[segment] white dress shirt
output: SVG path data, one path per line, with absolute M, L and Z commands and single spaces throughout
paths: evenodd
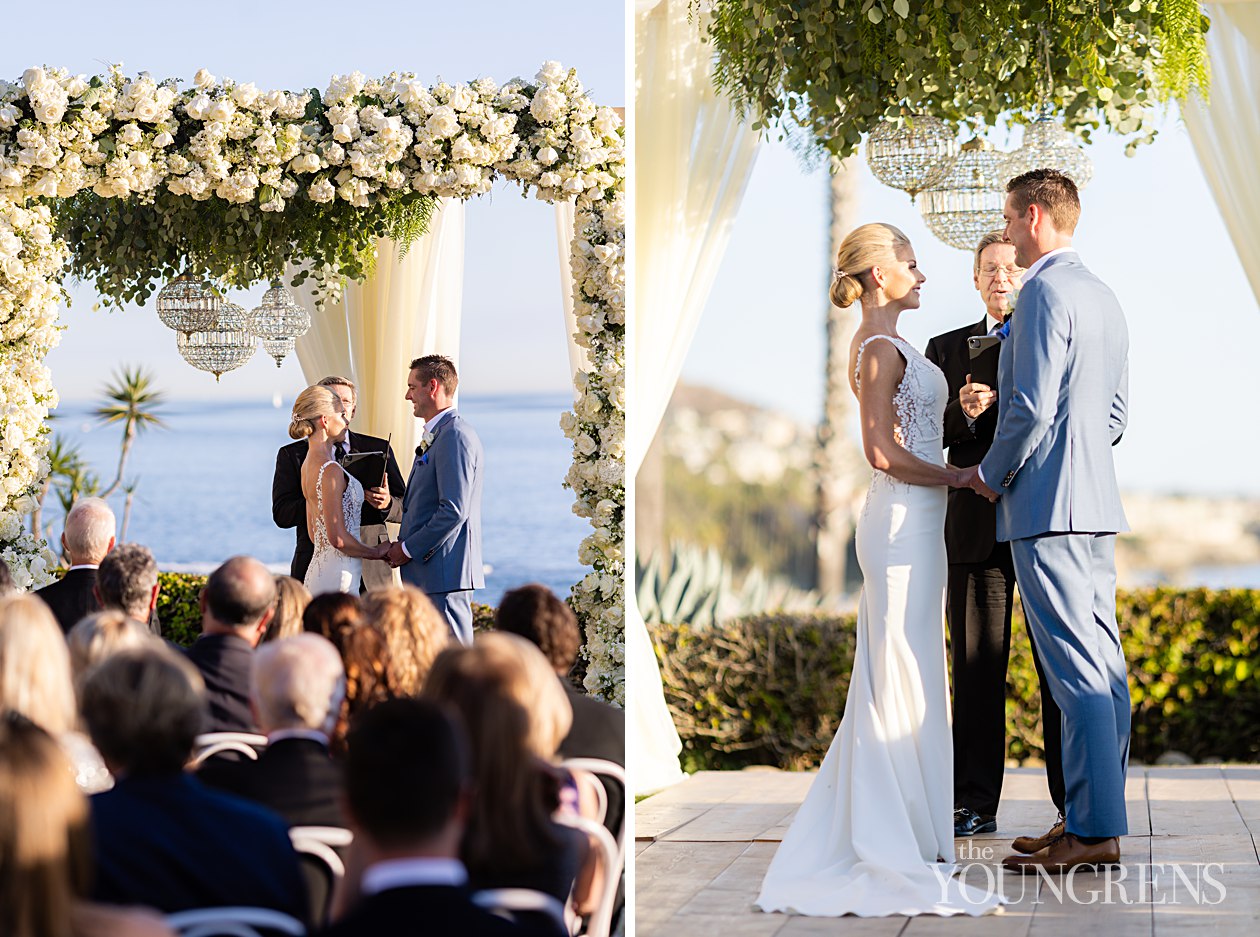
M 460 860 L 454 858 L 434 857 L 416 857 L 381 861 L 367 868 L 363 874 L 361 888 L 362 895 L 370 895 L 393 889 L 417 886 L 437 886 L 460 887 L 466 884 L 468 880 L 466 869 Z

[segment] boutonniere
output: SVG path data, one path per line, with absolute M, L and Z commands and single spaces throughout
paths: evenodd
M 422 437 L 419 449 L 422 455 L 432 444 L 435 438 L 435 435 L 432 431 L 426 430 L 422 433 Z
M 1008 309 L 1006 317 L 1003 323 L 996 334 L 1003 339 L 1007 338 L 1010 332 L 1012 320 L 1015 313 L 1020 291 L 1015 290 L 1008 294 Z

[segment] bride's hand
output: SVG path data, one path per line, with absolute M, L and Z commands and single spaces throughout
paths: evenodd
M 374 549 L 375 553 L 372 559 L 381 560 L 385 560 L 387 557 L 392 544 L 389 540 L 385 540 L 377 545 Z

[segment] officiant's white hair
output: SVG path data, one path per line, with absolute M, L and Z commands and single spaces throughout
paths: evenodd
M 110 542 L 116 536 L 116 520 L 111 508 L 102 498 L 89 497 L 76 500 L 66 517 L 65 532 L 66 546 L 74 562 L 98 565 L 108 551 Z

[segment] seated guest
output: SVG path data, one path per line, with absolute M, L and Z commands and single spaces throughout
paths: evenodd
M 86 902 L 91 870 L 91 847 L 88 829 L 88 802 L 75 785 L 70 764 L 52 737 L 33 723 L 13 714 L 0 720 L 0 933 L 10 937 L 175 937 L 156 912 L 116 908 Z
M 160 588 L 157 564 L 150 549 L 139 544 L 120 544 L 102 560 L 96 578 L 96 594 L 102 609 L 119 609 L 140 623 L 146 623 L 153 634 L 160 635 L 161 631 L 156 612 L 157 599 Z
M 61 541 L 64 555 L 70 565 L 66 574 L 58 581 L 43 587 L 35 592 L 51 609 L 64 634 L 84 616 L 99 609 L 100 603 L 95 592 L 99 565 L 115 545 L 115 515 L 104 500 L 95 497 L 78 499 L 67 514 Z
M 147 628 L 120 610 L 111 609 L 89 615 L 78 622 L 67 635 L 67 641 L 74 684 L 77 690 L 81 688 L 88 670 L 112 654 L 125 648 L 143 646 L 155 639 Z
M 578 690 L 567 677 L 576 662 L 581 643 L 577 619 L 571 608 L 541 584 L 530 584 L 507 592 L 502 598 L 495 617 L 496 628 L 526 638 L 541 650 L 561 680 L 573 713 L 572 726 L 559 745 L 557 753 L 561 758 L 593 758 L 606 760 L 625 767 L 625 712 Z M 608 794 L 608 811 L 605 822 L 614 835 L 620 827 L 624 806 L 624 791 L 615 782 L 607 781 L 604 785 Z
M 385 702 L 364 714 L 351 732 L 346 768 L 346 796 L 355 842 L 364 870 L 358 884 L 359 897 L 346 914 L 325 932 L 326 937 L 389 937 L 421 933 L 494 937 L 523 933 L 519 928 L 476 907 L 469 897 L 467 873 L 459 858 L 469 800 L 470 775 L 466 745 L 455 723 L 437 706 L 423 701 L 399 699 Z
M 66 640 L 46 604 L 33 595 L 17 595 L 0 601 L 0 713 L 17 712 L 41 727 L 57 740 L 73 764 L 77 783 L 86 794 L 106 789 L 114 782 L 102 759 L 86 736 L 78 731 L 78 712 Z
M 360 627 L 363 620 L 360 596 L 335 592 L 313 597 L 307 604 L 302 614 L 303 630 L 321 635 L 339 647 L 345 634 Z
M 187 657 L 199 670 L 204 681 L 209 713 L 202 732 L 255 732 L 256 728 L 249 701 L 250 676 L 253 652 L 275 612 L 276 591 L 273 576 L 259 561 L 247 556 L 237 556 L 228 560 L 211 574 L 201 594 L 202 634 L 187 651 Z
M 167 913 L 204 907 L 245 906 L 275 909 L 303 920 L 306 916 L 305 892 L 299 866 L 283 820 L 265 808 L 206 787 L 183 771 L 204 717 L 204 691 L 198 672 L 179 654 L 163 645 L 120 651 L 92 670 L 83 689 L 83 711 L 90 735 L 117 779 L 113 790 L 92 796 L 91 808 L 96 870 L 94 899 L 111 904 L 143 904 Z
M 304 630 L 326 637 L 339 652 L 345 669 L 347 688 L 340 714 L 331 736 L 332 751 L 339 756 L 344 754 L 346 737 L 350 723 L 356 715 L 369 707 L 390 697 L 386 675 L 386 660 L 387 650 L 382 633 L 365 626 L 361 600 L 357 595 L 334 592 L 315 596 L 308 605 L 303 615 Z
M 197 773 L 202 782 L 263 804 L 282 816 L 292 826 L 347 826 L 340 805 L 340 774 L 329 753 L 329 735 L 338 717 L 345 692 L 345 676 L 340 656 L 330 642 L 317 635 L 306 633 L 262 645 L 254 652 L 250 692 L 260 730 L 267 735 L 268 745 L 257 760 L 230 761 L 213 758 Z
M 10 569 L 3 559 L 0 559 L 0 598 L 4 598 L 17 593 L 18 591 Z
M 303 615 L 312 598 L 303 583 L 288 575 L 275 575 L 274 580 L 277 595 L 275 613 L 262 640 L 264 642 L 291 637 L 303 632 Z
M 460 852 L 475 889 L 526 888 L 546 892 L 564 903 L 572 893 L 579 913 L 586 913 L 598 891 L 594 868 L 583 883 L 574 885 L 586 865 L 589 844 L 585 834 L 554 819 L 561 807 L 566 778 L 544 760 L 567 730 L 571 717 L 566 699 L 538 650 L 517 636 L 494 632 L 478 636 L 472 647 L 451 646 L 437 658 L 426 682 L 423 697 L 451 706 L 462 719 L 470 738 L 474 782 L 467 829 Z M 536 655 L 547 678 L 522 694 L 518 688 L 531 682 L 523 659 L 526 654 Z
M 364 621 L 383 637 L 386 649 L 384 680 L 388 697 L 418 696 L 424 680 L 438 654 L 449 645 L 452 636 L 448 622 L 423 592 L 409 585 L 370 591 L 361 598 Z

